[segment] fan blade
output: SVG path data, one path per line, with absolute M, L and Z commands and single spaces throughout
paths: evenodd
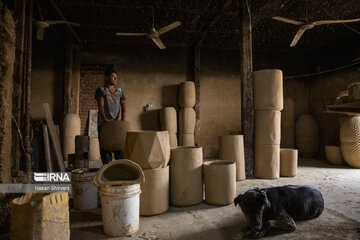
M 305 31 L 305 29 L 301 28 L 299 28 L 299 29 L 292 41 L 290 45 L 290 47 L 291 47 L 295 46 Z
M 326 20 L 316 21 L 311 24 L 316 25 L 321 25 L 328 24 L 341 23 L 345 23 L 356 22 L 360 21 L 360 18 L 355 18 L 357 19 L 340 20 Z
M 119 32 L 115 34 L 117 35 L 115 36 L 145 36 L 148 34 L 146 33 L 127 33 Z
M 80 24 L 72 22 L 60 20 L 52 20 L 48 21 L 44 21 L 50 25 L 59 24 L 68 24 L 80 27 Z
M 305 23 L 294 20 L 289 19 L 278 16 L 274 16 L 273 18 L 272 16 L 272 19 L 280 21 L 291 24 L 298 25 L 304 24 Z
M 160 35 L 169 31 L 181 25 L 182 23 L 180 21 L 177 21 L 173 22 L 173 23 L 166 26 L 158 30 L 158 32 Z
M 165 49 L 166 48 L 162 41 L 161 42 L 160 38 L 151 38 L 156 45 L 161 49 Z
M 37 28 L 36 39 L 39 40 L 43 40 L 44 38 L 44 33 L 45 29 L 38 26 Z

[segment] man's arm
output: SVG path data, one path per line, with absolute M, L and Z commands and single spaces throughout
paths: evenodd
M 122 121 L 126 120 L 126 102 L 125 100 L 121 100 L 120 102 L 121 108 L 121 119 Z
M 101 120 L 105 122 L 106 120 L 105 112 L 104 107 L 104 99 L 103 97 L 99 97 L 97 98 L 96 99 L 96 100 L 98 104 L 98 108 L 101 119 Z

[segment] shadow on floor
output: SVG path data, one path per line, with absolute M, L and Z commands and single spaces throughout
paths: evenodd
M 351 169 L 349 166 L 345 165 L 333 165 L 329 163 L 324 159 L 320 160 L 315 158 L 299 158 L 298 165 L 299 166 L 309 167 L 326 168 L 344 169 Z

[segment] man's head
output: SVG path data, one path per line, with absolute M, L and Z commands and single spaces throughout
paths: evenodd
M 109 85 L 116 85 L 117 81 L 117 75 L 116 71 L 112 70 L 108 71 L 106 73 L 106 83 Z

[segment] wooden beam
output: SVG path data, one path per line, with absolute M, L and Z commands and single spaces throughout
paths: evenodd
M 49 0 L 52 6 L 57 14 L 61 19 L 62 20 L 67 21 L 62 12 L 58 7 L 56 3 L 55 4 L 54 0 Z M 77 42 L 77 43 L 82 44 L 82 42 L 77 34 L 70 24 L 66 24 L 66 27 L 70 33 Z
M 73 58 L 73 49 L 74 49 L 72 40 L 69 39 L 66 46 L 65 68 L 64 81 L 64 112 L 65 114 L 70 113 L 71 100 L 71 80 L 72 76 Z
M 246 172 L 247 176 L 253 176 L 254 164 L 253 165 L 254 157 L 254 120 L 253 97 L 252 57 L 252 40 L 251 17 L 249 1 L 247 0 L 240 0 L 239 9 L 241 32 L 240 50 L 241 58 L 241 75 L 240 73 L 241 81 L 241 99 L 242 103 L 241 116 L 242 125 L 241 123 L 242 132 L 244 135 L 244 142 L 245 160 Z
M 12 107 L 15 120 L 18 124 L 20 129 L 22 129 L 23 124 L 21 119 L 23 111 L 22 110 L 22 105 L 24 77 L 24 66 L 25 50 L 24 52 L 25 44 L 25 38 L 26 6 L 26 1 L 20 0 L 16 0 L 14 3 L 14 16 L 16 24 L 16 51 L 14 67 L 13 90 L 13 103 Z M 12 156 L 11 158 L 13 162 L 12 169 L 19 170 L 20 168 L 20 163 L 22 152 L 21 153 L 20 138 L 18 132 L 16 128 L 12 128 Z
M 193 49 L 194 53 L 194 78 L 196 94 L 196 103 L 194 109 L 195 107 L 196 115 L 196 119 L 199 120 L 200 118 L 200 49 L 199 45 L 195 45 Z

